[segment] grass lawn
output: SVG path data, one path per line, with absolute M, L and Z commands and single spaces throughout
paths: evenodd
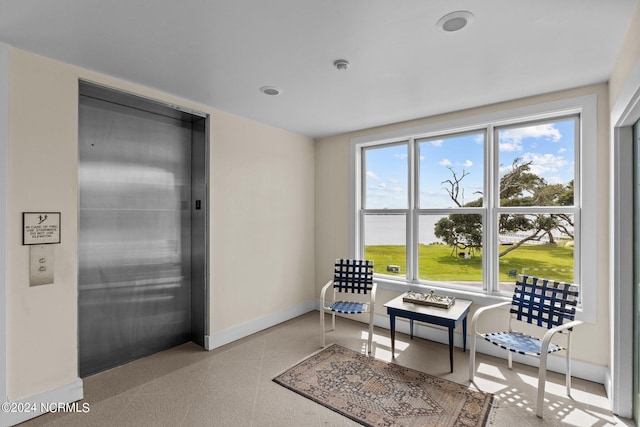
M 499 259 L 499 282 L 513 282 L 514 278 L 509 276 L 509 270 L 516 270 L 518 274 L 523 274 L 562 281 L 573 282 L 573 258 L 574 252 L 573 247 L 565 246 L 525 245 L 505 255 Z M 454 256 L 450 247 L 445 245 L 419 245 L 419 279 L 448 282 L 482 282 L 482 254 L 478 251 L 469 259 Z M 400 276 L 406 276 L 405 246 L 387 245 L 365 247 L 365 258 L 374 261 L 376 273 Z M 391 273 L 386 270 L 389 265 L 400 266 L 400 273 Z M 507 246 L 501 246 L 500 251 L 504 250 Z

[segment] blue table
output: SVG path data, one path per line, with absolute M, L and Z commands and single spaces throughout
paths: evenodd
M 404 294 L 384 304 L 390 319 L 391 343 L 392 358 L 395 357 L 395 323 L 396 317 L 402 317 L 410 320 L 410 335 L 413 339 L 413 324 L 414 320 L 441 326 L 447 327 L 449 336 L 449 346 L 450 364 L 451 372 L 453 372 L 453 331 L 461 322 L 463 326 L 463 351 L 466 351 L 467 327 L 467 317 L 472 301 L 456 299 L 454 305 L 448 309 L 422 305 L 403 301 Z

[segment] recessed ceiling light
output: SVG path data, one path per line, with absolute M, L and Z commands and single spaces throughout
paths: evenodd
M 264 86 L 260 88 L 261 92 L 267 95 L 273 96 L 278 95 L 282 92 L 281 89 L 274 86 Z
M 457 11 L 448 14 L 444 16 L 438 21 L 436 25 L 439 30 L 447 32 L 452 32 L 459 31 L 473 22 L 474 15 L 468 11 Z

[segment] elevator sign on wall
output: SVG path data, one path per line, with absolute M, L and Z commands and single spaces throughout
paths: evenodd
M 60 243 L 60 212 L 23 212 L 23 245 L 35 245 Z

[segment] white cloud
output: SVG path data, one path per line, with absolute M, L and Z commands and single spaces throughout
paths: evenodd
M 394 178 L 390 178 L 389 180 L 388 178 L 388 182 L 389 182 L 393 184 L 397 184 L 398 182 L 398 180 Z
M 522 148 L 521 143 L 515 144 L 517 143 L 504 142 L 500 142 L 499 146 L 499 150 L 503 152 L 523 151 L 522 150 Z
M 473 166 L 473 162 L 470 160 L 466 160 L 463 164 L 463 166 L 468 167 L 469 167 Z
M 565 148 L 560 148 L 558 151 L 559 154 L 561 154 L 567 151 L 567 149 Z
M 381 180 L 375 173 L 371 171 L 367 171 L 366 174 L 367 177 L 373 180 L 377 181 L 381 181 Z
M 500 166 L 499 171 L 500 176 L 502 176 L 512 171 L 512 166 L 510 165 L 508 166 Z
M 522 162 L 532 162 L 530 172 L 540 176 L 548 175 L 549 173 L 553 173 L 566 168 L 569 163 L 563 156 L 559 156 L 549 153 L 545 154 L 533 153 L 525 153 L 522 158 Z
M 556 176 L 549 174 L 554 174 L 559 171 L 570 172 L 574 169 L 567 160 L 563 156 L 559 156 L 549 153 L 546 154 L 534 153 L 529 152 L 524 154 L 521 159 L 521 163 L 531 162 L 530 169 L 530 173 L 543 177 L 550 183 L 557 183 L 566 182 Z M 512 165 L 501 166 L 499 170 L 500 175 L 504 175 L 512 170 Z
M 430 144 L 437 147 L 441 147 L 443 143 L 443 140 L 431 140 L 433 141 L 429 141 Z
M 372 194 L 377 194 L 381 195 L 384 194 L 393 193 L 406 192 L 406 189 L 399 186 L 388 186 L 385 182 L 381 182 L 376 185 L 368 186 L 368 189 L 374 193 Z
M 439 165 L 447 167 L 452 165 L 451 161 L 445 158 L 438 163 Z
M 550 141 L 555 142 L 559 141 L 562 137 L 559 129 L 555 128 L 553 124 L 542 124 L 544 125 L 539 125 L 517 128 L 503 130 L 499 132 L 500 148 L 501 151 L 522 151 L 522 141 L 526 138 L 544 138 Z
M 548 176 L 550 177 L 546 177 L 545 179 L 548 184 L 565 184 L 565 181 L 561 178 L 557 176 Z
M 406 159 L 408 156 L 408 154 L 404 153 L 398 153 L 394 154 L 394 157 L 402 159 Z
M 374 208 L 401 208 L 406 205 L 406 189 L 396 186 L 390 186 L 382 182 L 368 187 L 367 188 L 367 206 Z

